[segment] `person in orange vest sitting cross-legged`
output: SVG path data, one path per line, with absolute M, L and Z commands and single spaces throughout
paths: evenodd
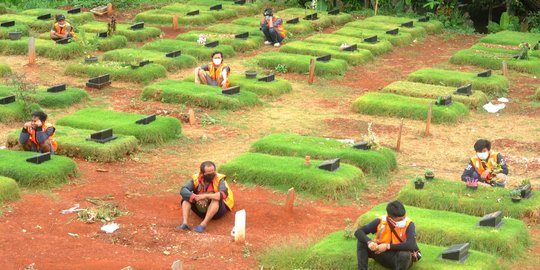
M 51 29 L 50 34 L 52 40 L 56 40 L 68 38 L 68 39 L 75 38 L 75 34 L 73 26 L 71 26 L 71 24 L 67 22 L 65 16 L 61 14 L 60 14 L 56 16 L 56 22 Z
M 212 62 L 209 63 L 196 68 L 194 71 L 195 79 L 195 83 L 208 85 L 219 86 L 224 89 L 229 87 L 229 80 L 230 68 L 223 61 L 223 52 L 217 51 L 212 53 Z
M 268 45 L 274 44 L 275 47 L 279 47 L 281 43 L 286 37 L 286 31 L 283 25 L 283 21 L 279 16 L 274 16 L 272 8 L 268 8 L 264 10 L 263 17 L 260 24 L 260 30 L 264 33 L 265 37 L 265 44 Z
M 376 262 L 389 269 L 402 270 L 408 269 L 422 257 L 417 245 L 416 238 L 415 225 L 406 215 L 406 211 L 403 204 L 398 201 L 393 201 L 386 206 L 387 215 L 376 219 L 356 231 L 355 235 L 358 240 L 357 245 L 357 251 L 358 269 L 363 270 L 368 269 L 368 258 L 373 258 Z M 374 234 L 375 238 L 373 240 L 368 237 L 367 234 Z
M 216 173 L 216 165 L 210 161 L 205 161 L 200 165 L 200 169 L 198 174 L 193 175 L 191 179 L 183 186 L 180 192 L 182 199 L 182 210 L 183 222 L 177 229 L 186 231 L 190 229 L 188 222 L 189 212 L 192 211 L 204 220 L 200 224 L 194 228 L 194 232 L 203 233 L 211 220 L 219 219 L 232 209 L 234 205 L 234 201 L 233 194 L 226 181 L 226 176 L 222 174 Z
M 491 142 L 485 139 L 479 139 L 474 145 L 476 155 L 471 158 L 461 177 L 462 181 L 466 182 L 468 181 L 475 180 L 482 184 L 497 187 L 503 187 L 507 184 L 508 167 L 504 157 L 499 153 L 491 150 Z
M 56 130 L 54 126 L 46 122 L 48 115 L 41 111 L 37 111 L 32 114 L 32 121 L 25 123 L 21 132 L 19 141 L 25 151 L 31 151 L 45 153 L 50 152 L 52 155 L 57 149 L 57 144 L 55 140 L 55 132 Z

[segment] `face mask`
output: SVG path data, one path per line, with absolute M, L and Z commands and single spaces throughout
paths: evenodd
M 477 155 L 480 159 L 485 160 L 488 158 L 489 154 L 489 152 L 484 152 L 480 153 L 477 153 Z
M 222 59 L 213 58 L 213 63 L 216 65 L 220 65 L 222 63 Z
M 65 23 L 61 24 L 59 23 L 60 28 L 61 27 L 64 27 L 65 25 Z
M 204 175 L 203 178 L 205 181 L 209 182 L 213 180 L 215 176 L 215 174 L 206 174 L 208 175 Z
M 404 228 L 406 224 L 406 220 L 404 218 L 404 220 L 397 222 L 394 223 L 396 224 L 395 227 L 400 228 Z

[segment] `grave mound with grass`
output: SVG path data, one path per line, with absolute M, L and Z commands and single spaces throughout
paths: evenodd
M 0 77 L 3 77 L 4 76 L 12 73 L 12 71 L 9 65 L 8 64 L 4 64 L 0 63 Z
M 221 20 L 233 18 L 238 16 L 238 12 L 236 10 L 223 7 L 223 9 L 217 10 L 210 10 L 210 6 L 186 4 L 176 3 L 161 7 L 161 10 L 173 12 L 175 14 L 184 14 L 191 11 L 195 10 L 199 10 L 201 15 L 207 14 L 211 16 L 217 20 Z M 180 25 L 180 20 L 179 23 Z
M 11 21 L 15 21 L 15 26 L 19 26 L 26 25 L 32 30 L 39 33 L 44 32 L 49 32 L 54 23 L 53 19 L 49 20 L 37 20 L 36 16 L 25 15 L 17 14 L 0 14 L 0 22 Z
M 239 94 L 233 95 L 223 95 L 221 87 L 207 85 L 197 84 L 193 82 L 166 80 L 145 87 L 141 96 L 145 100 L 154 100 L 169 103 L 177 103 L 215 109 L 226 109 L 235 110 L 244 107 L 249 107 L 262 104 L 255 93 L 241 89 Z
M 411 34 L 402 32 L 400 32 L 396 35 L 391 35 L 386 33 L 386 31 L 367 29 L 363 29 L 355 27 L 344 27 L 331 33 L 344 36 L 349 36 L 358 38 L 363 39 L 377 35 L 376 36 L 381 40 L 385 40 L 389 41 L 392 45 L 397 46 L 401 46 L 411 44 L 414 40 Z
M 443 28 L 443 24 L 439 21 L 431 19 L 426 22 L 419 22 L 417 18 L 398 17 L 386 16 L 374 16 L 366 18 L 366 21 L 388 23 L 401 25 L 401 24 L 406 22 L 413 21 L 413 26 L 419 26 L 425 28 L 426 32 L 431 34 L 438 33 L 442 32 Z M 400 27 L 400 31 L 403 27 Z
M 58 146 L 56 154 L 72 157 L 82 158 L 88 160 L 102 162 L 111 162 L 123 159 L 130 154 L 136 151 L 138 147 L 138 141 L 134 136 L 124 135 L 116 135 L 117 138 L 106 143 L 100 143 L 86 140 L 91 134 L 97 132 L 94 130 L 79 129 L 65 126 L 55 126 L 56 130 L 55 136 Z M 8 137 L 7 143 L 9 147 L 20 149 L 19 140 L 20 128 L 9 134 Z
M 473 46 L 473 48 L 457 51 L 450 59 L 450 63 L 455 64 L 475 65 L 480 67 L 498 70 L 502 69 L 502 62 L 506 61 L 509 69 L 525 73 L 536 75 L 540 75 L 540 58 L 536 57 L 531 57 L 527 60 L 515 59 L 513 54 L 509 53 L 494 52 L 486 47 L 480 46 Z
M 254 27 L 232 24 L 228 24 L 223 23 L 219 24 L 215 24 L 211 25 L 205 29 L 205 31 L 209 31 L 217 33 L 228 34 L 237 34 L 245 32 L 248 32 L 250 36 L 255 36 L 264 37 L 263 33 L 260 31 L 259 27 Z
M 262 2 L 246 3 L 241 5 L 235 4 L 231 1 L 207 0 L 180 0 L 176 2 L 200 6 L 208 6 L 208 7 L 220 4 L 222 5 L 224 9 L 232 9 L 238 12 L 239 15 L 250 15 L 261 12 L 262 6 Z
M 130 24 L 116 24 L 116 29 L 115 34 L 120 35 L 126 37 L 128 41 L 136 42 L 140 42 L 155 38 L 157 38 L 161 35 L 161 31 L 159 28 L 146 26 L 142 29 L 132 30 Z M 107 32 L 108 28 L 107 23 L 94 21 L 80 26 L 79 28 L 85 30 L 86 32 L 93 33 Z
M 318 160 L 311 160 L 311 165 L 308 166 L 304 165 L 304 158 L 278 156 L 256 153 L 245 153 L 219 167 L 219 171 L 229 176 L 229 181 L 237 181 L 241 183 L 250 183 L 267 186 L 271 186 L 279 190 L 286 191 L 293 186 L 297 191 L 304 192 L 317 197 L 328 198 L 335 200 L 354 197 L 355 194 L 364 189 L 365 185 L 364 175 L 361 170 L 353 166 L 342 163 L 338 169 L 332 172 L 317 168 L 324 161 Z
M 380 22 L 365 20 L 356 21 L 352 22 L 346 24 L 345 27 L 352 27 L 356 28 L 372 30 L 381 31 L 385 32 L 399 27 L 399 32 L 408 33 L 415 39 L 423 39 L 427 36 L 427 32 L 424 28 L 420 27 L 407 28 L 405 27 L 400 27 L 400 24 L 385 22 Z
M 114 134 L 118 134 L 135 136 L 141 143 L 160 143 L 177 138 L 181 135 L 181 123 L 177 118 L 158 116 L 156 120 L 146 125 L 136 124 L 137 121 L 147 116 L 136 114 L 91 108 L 87 108 L 76 112 L 60 119 L 56 123 L 62 126 L 67 126 L 80 129 L 101 130 L 112 128 Z
M 330 15 L 327 15 L 326 12 L 322 12 L 314 10 L 310 10 L 301 8 L 289 8 L 287 9 L 276 12 L 275 11 L 276 15 L 280 17 L 285 21 L 299 17 L 300 21 L 306 21 L 312 25 L 315 30 L 322 29 L 329 27 L 333 24 L 333 20 Z M 317 20 L 305 20 L 304 18 L 309 15 L 317 12 Z M 346 19 L 342 21 L 341 20 L 341 24 L 348 22 Z M 341 13 L 345 15 L 349 14 Z M 334 17 L 334 22 L 336 19 Z M 283 25 L 286 26 L 286 24 Z
M 540 39 L 540 33 L 519 32 L 513 31 L 501 31 L 496 33 L 490 34 L 480 39 L 480 42 L 485 43 L 505 45 L 509 45 L 518 46 L 522 42 L 526 42 L 533 45 L 537 43 Z
M 416 190 L 413 182 L 407 185 L 398 193 L 398 199 L 405 204 L 420 207 L 438 210 L 442 210 L 455 212 L 478 216 L 482 216 L 486 214 L 498 211 L 502 211 L 503 215 L 514 218 L 537 217 L 540 213 L 540 196 L 534 195 L 528 199 L 524 199 L 517 203 L 512 202 L 509 189 L 487 187 L 479 186 L 477 190 L 469 190 L 464 182 L 441 180 L 443 179 L 436 179 L 425 184 L 423 190 Z
M 116 62 L 100 62 L 96 63 L 82 63 L 68 64 L 65 70 L 66 75 L 84 76 L 92 78 L 93 77 L 97 77 L 104 74 L 109 74 L 112 80 L 117 80 L 141 83 L 145 83 L 156 79 L 166 77 L 167 69 L 161 65 L 157 64 L 148 64 L 141 67 L 132 68 L 130 64 L 123 64 Z M 138 63 L 133 62 L 137 67 Z
M 78 174 L 78 169 L 76 163 L 69 158 L 52 154 L 51 160 L 38 164 L 28 162 L 25 160 L 38 154 L 34 152 L 28 152 L 4 150 L 0 150 L 0 176 L 4 176 L 16 180 L 21 187 L 53 187 L 58 185 L 67 181 L 69 177 Z
M 398 95 L 390 93 L 366 93 L 353 102 L 353 107 L 355 111 L 363 114 L 385 116 L 401 117 L 406 118 L 421 120 L 427 119 L 428 108 L 430 102 L 436 102 L 432 99 L 418 98 Z M 433 123 L 454 123 L 468 116 L 469 112 L 468 108 L 462 103 L 454 101 L 451 105 L 445 106 L 433 105 L 432 120 Z
M 375 56 L 381 55 L 388 52 L 392 50 L 393 48 L 392 44 L 387 40 L 381 40 L 376 43 L 368 43 L 363 41 L 363 39 L 354 37 L 338 35 L 334 34 L 315 34 L 303 40 L 311 43 L 332 45 L 340 47 L 343 44 L 351 45 L 356 44 L 358 48 L 363 49 L 369 50 Z
M 283 25 L 286 30 L 288 37 L 305 36 L 311 34 L 315 31 L 313 26 L 310 22 L 305 20 L 301 20 L 297 23 L 287 23 L 288 19 L 281 18 L 283 19 Z M 236 25 L 247 26 L 253 28 L 260 28 L 261 16 L 259 15 L 256 16 L 239 18 L 231 22 Z M 295 16 L 288 16 L 289 19 Z
M 310 60 L 315 57 L 305 55 L 284 53 L 280 52 L 265 52 L 257 55 L 256 58 L 258 65 L 264 68 L 274 70 L 279 65 L 285 66 L 288 72 L 292 72 L 304 74 L 309 72 Z M 346 60 L 332 58 L 330 61 L 326 62 L 316 61 L 316 65 L 315 74 L 327 78 L 336 77 L 334 76 L 344 75 L 348 67 Z
M 259 81 L 258 78 L 247 78 L 243 75 L 234 74 L 232 70 L 229 78 L 230 86 L 240 86 L 242 91 L 248 91 L 254 93 L 259 96 L 278 96 L 288 92 L 292 91 L 292 86 L 289 81 L 281 78 L 275 78 L 272 82 Z M 183 81 L 193 83 L 194 81 L 194 76 L 192 75 L 184 78 Z M 260 74 L 259 77 L 260 78 L 265 74 Z
M 183 54 L 177 57 L 166 57 L 166 53 L 159 52 L 147 50 L 135 49 L 120 49 L 107 52 L 103 55 L 103 60 L 108 61 L 112 61 L 130 64 L 134 64 L 144 60 L 149 60 L 155 63 L 163 66 L 169 71 L 175 71 L 186 68 L 192 68 L 197 65 L 197 61 L 194 57 L 189 55 Z
M 0 123 L 20 122 L 28 118 L 29 113 L 40 109 L 39 104 L 30 104 L 27 109 L 23 102 L 15 100 L 17 101 L 7 104 L 0 104 Z M 0 96 L 1 99 L 6 96 Z
M 9 27 L 0 27 L 0 39 L 10 39 L 9 34 L 9 33 L 14 32 L 21 32 L 21 36 L 28 36 L 29 34 L 29 28 L 27 25 L 21 24 L 16 24 L 16 25 Z
M 511 218 L 503 218 L 503 223 L 497 230 L 493 227 L 477 227 L 480 217 L 473 216 L 452 212 L 419 208 L 407 205 L 406 207 L 407 215 L 415 224 L 418 242 L 442 246 L 447 246 L 458 243 L 470 242 L 471 248 L 472 249 L 484 252 L 507 259 L 516 259 L 525 254 L 526 249 L 531 243 L 531 239 L 526 226 L 523 221 Z M 381 216 L 386 215 L 386 209 L 387 203 L 376 206 L 368 212 L 359 217 L 357 223 L 360 226 L 364 225 Z
M 304 136 L 292 134 L 271 134 L 254 143 L 251 148 L 251 151 L 275 155 L 302 157 L 309 156 L 316 159 L 324 159 L 341 158 L 342 163 L 346 163 L 351 164 L 360 168 L 366 173 L 378 175 L 383 175 L 396 168 L 397 164 L 396 157 L 393 151 L 387 148 L 382 148 L 378 150 L 362 150 L 356 149 L 350 144 L 341 142 L 335 139 L 310 136 Z
M 488 102 L 488 97 L 484 92 L 478 91 L 473 91 L 473 94 L 469 96 L 464 95 L 454 94 L 457 89 L 456 87 L 451 87 L 432 84 L 428 84 L 406 81 L 397 81 L 383 88 L 382 92 L 392 93 L 405 96 L 423 98 L 436 99 L 440 96 L 445 96 L 452 95 L 452 99 L 466 105 L 470 108 L 479 108 Z
M 173 16 L 178 14 L 178 24 L 184 26 L 201 26 L 216 23 L 216 18 L 210 14 L 202 13 L 198 15 L 194 16 L 187 16 L 186 13 L 197 9 L 195 8 L 183 12 L 177 12 L 169 10 L 155 9 L 148 10 L 140 13 L 136 15 L 134 21 L 143 21 L 147 24 L 152 25 L 172 25 Z
M 97 41 L 98 47 L 97 47 L 99 51 L 109 51 L 117 49 L 119 49 L 127 47 L 128 43 L 128 41 L 126 37 L 121 35 L 113 35 L 113 36 L 105 38 L 99 38 Z
M 36 39 L 35 43 L 36 49 L 36 55 L 41 56 L 55 60 L 63 60 L 70 59 L 81 56 L 83 52 L 82 46 L 77 42 L 73 41 L 67 44 L 56 44 L 55 41 L 42 39 Z M 24 37 L 18 40 L 0 40 L 0 54 L 7 55 L 26 55 L 28 52 L 28 37 Z
M 212 32 L 204 30 L 200 31 L 192 31 L 180 34 L 175 39 L 182 40 L 192 42 L 196 42 L 199 38 L 200 35 L 205 35 L 207 43 L 215 41 L 219 41 L 220 44 L 227 45 L 231 46 L 236 52 L 244 52 L 253 50 L 258 48 L 262 45 L 264 40 L 262 36 L 255 36 L 251 35 L 246 39 L 236 39 L 234 34 L 227 34 Z
M 19 188 L 16 181 L 13 179 L 6 177 L 0 176 L 0 204 L 5 202 L 14 201 L 20 198 L 20 193 Z
M 410 81 L 436 85 L 459 87 L 463 86 L 467 84 L 472 84 L 472 89 L 481 91 L 489 95 L 494 95 L 503 94 L 507 92 L 509 86 L 509 82 L 507 78 L 503 76 L 493 74 L 489 77 L 478 77 L 477 73 L 456 71 L 431 68 L 424 68 L 415 71 L 408 76 L 406 80 Z
M 46 87 L 39 87 L 33 92 L 28 93 L 28 96 L 34 100 L 40 105 L 47 108 L 64 108 L 80 102 L 88 97 L 88 93 L 83 89 L 68 87 L 63 91 L 59 92 L 48 92 Z M 0 85 L 0 97 L 12 95 L 15 95 L 15 88 L 8 86 Z
M 54 24 L 55 16 L 59 14 L 65 15 L 66 19 L 69 23 L 78 24 L 89 22 L 94 20 L 94 15 L 90 12 L 83 12 L 72 14 L 68 13 L 66 10 L 54 9 L 36 8 L 38 9 L 30 9 L 22 11 L 20 14 L 25 15 L 37 17 L 46 14 L 51 14 L 51 19 L 48 21 L 52 24 L 50 25 Z
M 212 48 L 199 44 L 195 41 L 191 42 L 187 41 L 179 40 L 162 39 L 147 43 L 141 49 L 148 50 L 157 51 L 166 53 L 174 51 L 181 50 L 182 54 L 190 55 L 201 61 L 209 61 L 211 58 L 211 54 L 216 51 L 221 51 L 224 58 L 231 58 L 237 55 L 232 47 L 228 45 L 219 45 Z
M 374 58 L 372 53 L 368 50 L 364 49 L 358 49 L 354 51 L 345 51 L 341 50 L 339 46 L 333 45 L 319 44 L 301 41 L 294 41 L 286 44 L 280 47 L 280 52 L 289 53 L 308 55 L 315 56 L 320 56 L 324 55 L 329 54 L 334 58 L 345 60 L 349 64 L 354 66 L 363 64 L 368 62 Z

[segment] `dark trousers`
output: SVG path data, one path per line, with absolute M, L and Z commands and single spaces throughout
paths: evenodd
M 281 43 L 281 42 L 283 39 L 278 31 L 274 28 L 269 28 L 269 27 L 265 25 L 266 26 L 262 26 L 261 29 L 265 36 L 266 41 L 269 41 L 275 44 L 276 43 Z
M 213 220 L 219 219 L 220 218 L 226 214 L 228 210 L 228 208 L 222 199 L 219 204 L 219 208 L 217 213 L 216 213 L 212 219 Z M 196 202 L 194 200 L 191 204 L 191 210 L 198 216 L 202 219 L 203 219 L 206 217 L 206 213 L 203 213 L 198 210 L 196 206 Z M 182 200 L 181 204 L 182 204 L 184 200 Z
M 357 246 L 357 250 L 358 270 L 368 270 L 368 258 L 373 258 L 376 262 L 389 269 L 400 270 L 404 270 L 409 269 L 412 265 L 412 259 L 409 251 L 387 251 L 379 254 L 375 254 L 374 252 L 369 249 L 367 243 L 363 243 L 358 240 Z

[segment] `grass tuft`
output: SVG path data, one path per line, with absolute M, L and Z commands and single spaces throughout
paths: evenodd
M 19 188 L 16 181 L 13 179 L 6 177 L 0 176 L 0 203 L 18 200 L 20 197 L 20 193 Z
M 237 55 L 234 50 L 231 46 L 221 44 L 214 48 L 209 48 L 199 44 L 195 41 L 190 42 L 190 41 L 177 40 L 161 39 L 163 40 L 158 40 L 145 44 L 142 49 L 162 52 L 167 53 L 172 51 L 181 50 L 182 54 L 190 55 L 194 57 L 198 60 L 202 61 L 210 59 L 212 53 L 216 51 L 222 51 L 224 58 L 231 58 Z
M 9 65 L 8 64 L 4 64 L 0 63 L 0 77 L 2 77 L 6 75 L 8 75 L 12 73 L 12 71 Z

